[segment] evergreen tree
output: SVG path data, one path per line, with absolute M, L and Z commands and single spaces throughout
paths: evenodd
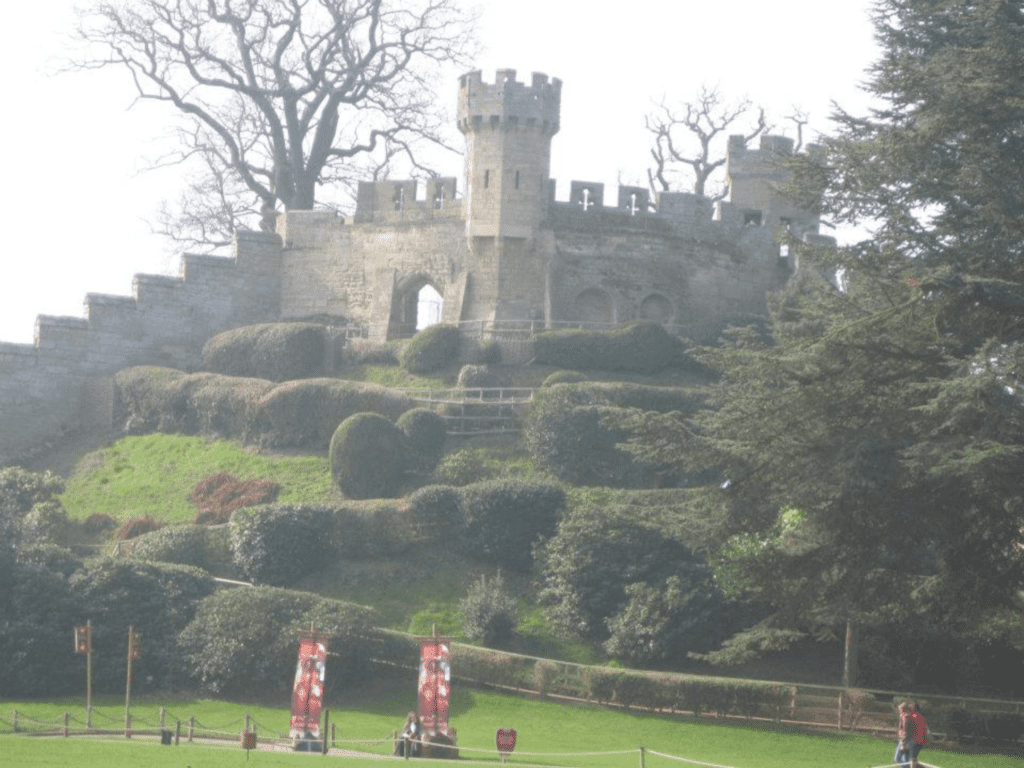
M 807 203 L 825 189 L 820 211 L 836 223 L 867 226 L 872 236 L 852 246 L 827 251 L 794 244 L 801 266 L 785 292 L 773 300 L 771 339 L 746 330 L 698 357 L 724 375 L 712 409 L 697 417 L 635 415 L 636 451 L 652 462 L 672 460 L 688 469 L 714 464 L 727 480 L 701 489 L 701 498 L 719 522 L 718 580 L 728 590 L 769 601 L 777 612 L 712 655 L 717 661 L 740 661 L 785 644 L 809 629 L 830 637 L 845 625 L 882 624 L 913 614 L 928 614 L 944 626 L 980 639 L 1002 638 L 1024 648 L 1024 398 L 1024 11 L 1021 0 L 880 0 L 874 15 L 882 54 L 867 83 L 876 105 L 866 117 L 837 112 L 840 129 L 819 155 L 793 160 L 794 194 Z

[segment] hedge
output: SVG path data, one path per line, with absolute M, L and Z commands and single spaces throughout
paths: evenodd
M 287 586 L 305 576 L 322 570 L 337 555 L 326 534 L 331 522 L 331 514 L 328 510 L 304 507 L 266 507 L 240 509 L 233 514 L 229 526 L 233 562 L 240 575 L 253 582 L 277 586 Z
M 404 433 L 409 451 L 410 464 L 419 472 L 430 472 L 434 470 L 443 456 L 447 437 L 446 423 L 443 417 L 435 411 L 427 408 L 414 408 L 400 415 L 395 424 Z
M 322 372 L 326 345 L 326 328 L 319 324 L 291 322 L 254 325 L 234 329 L 214 336 L 203 347 L 204 368 L 209 371 L 231 376 L 260 378 L 275 381 L 305 378 Z
M 414 405 L 407 396 L 376 385 L 325 378 L 316 378 L 277 384 L 263 379 L 241 378 L 209 373 L 187 374 L 178 370 L 149 366 L 122 369 L 115 377 L 115 417 L 131 433 L 158 432 L 211 435 L 257 443 L 267 447 L 300 447 L 325 450 L 337 426 L 347 417 L 360 412 L 378 413 L 393 421 Z
M 348 498 L 359 499 L 394 497 L 403 485 L 408 458 L 404 434 L 388 419 L 373 413 L 358 413 L 344 420 L 337 428 L 330 442 L 329 456 L 332 475 L 336 485 Z
M 461 342 L 461 333 L 456 326 L 436 324 L 416 333 L 403 349 L 401 355 L 401 365 L 411 373 L 420 374 L 429 373 L 455 364 L 459 357 Z
M 598 331 L 577 329 L 544 331 L 534 336 L 534 355 L 537 364 L 577 370 L 595 369 L 653 374 L 670 367 L 682 365 L 689 362 L 683 342 L 670 334 L 659 324 L 639 321 L 606 331 Z

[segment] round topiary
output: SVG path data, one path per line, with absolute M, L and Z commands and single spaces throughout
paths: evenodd
M 447 367 L 457 362 L 460 350 L 461 336 L 459 329 L 455 326 L 438 324 L 418 332 L 403 349 L 401 356 L 402 366 L 411 373 L 419 374 L 427 373 Z
M 439 413 L 427 408 L 414 408 L 401 415 L 395 424 L 405 435 L 409 452 L 409 463 L 419 471 L 432 472 L 443 456 L 447 432 L 445 420 Z
M 338 427 L 331 440 L 329 455 L 333 479 L 339 488 L 347 497 L 355 499 L 394 497 L 401 488 L 407 464 L 407 449 L 403 432 L 388 420 L 380 415 L 371 413 L 358 413 L 344 420 Z
M 464 389 L 483 388 L 490 388 L 496 386 L 496 378 L 489 368 L 486 364 L 468 364 L 461 367 L 457 380 L 457 386 Z
M 554 384 L 567 383 L 579 383 L 589 381 L 588 377 L 579 371 L 569 370 L 559 370 L 552 373 L 543 380 L 541 387 L 548 387 L 556 385 Z

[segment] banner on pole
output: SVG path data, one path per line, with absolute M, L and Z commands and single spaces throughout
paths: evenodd
M 447 638 L 431 637 L 433 638 L 421 638 L 421 654 L 418 684 L 418 700 L 420 719 L 425 732 L 429 734 L 438 733 L 448 734 L 448 721 L 451 675 L 449 642 Z
M 293 689 L 290 736 L 295 739 L 320 739 L 320 720 L 327 653 L 327 639 L 324 635 L 309 633 L 300 636 L 297 665 Z

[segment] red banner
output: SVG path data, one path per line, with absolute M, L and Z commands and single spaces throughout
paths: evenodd
M 418 684 L 418 696 L 419 712 L 424 731 L 428 734 L 442 733 L 448 735 L 448 719 L 451 675 L 450 666 L 450 653 L 447 641 L 427 639 L 421 641 L 421 657 Z
M 320 735 L 320 719 L 327 652 L 327 638 L 322 636 L 302 636 L 299 643 L 298 660 L 293 690 L 290 734 L 293 739 L 311 738 L 318 739 Z

